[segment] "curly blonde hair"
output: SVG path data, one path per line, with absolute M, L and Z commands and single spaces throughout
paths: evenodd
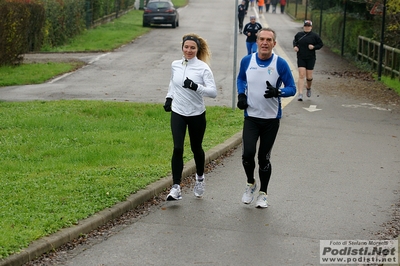
M 185 34 L 182 38 L 182 48 L 184 43 L 187 40 L 194 40 L 197 44 L 198 48 L 197 55 L 196 53 L 197 58 L 201 60 L 210 66 L 211 62 L 211 52 L 207 43 L 205 39 L 204 39 L 200 36 L 194 33 L 187 33 L 189 34 Z

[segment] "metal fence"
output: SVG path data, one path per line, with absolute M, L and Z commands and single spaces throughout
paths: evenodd
M 369 38 L 368 38 L 359 35 L 358 40 L 357 57 L 360 61 L 364 62 L 368 62 L 374 69 L 378 70 L 379 59 L 380 43 Z M 400 50 L 386 45 L 383 46 L 382 68 L 384 75 L 389 76 L 393 79 L 398 78 L 400 81 Z

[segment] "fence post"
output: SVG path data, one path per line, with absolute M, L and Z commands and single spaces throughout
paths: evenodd
M 344 13 L 343 26 L 342 37 L 341 52 L 341 56 L 345 55 L 344 54 L 344 50 L 345 34 L 346 23 L 347 9 L 347 2 L 348 1 L 344 0 Z
M 382 21 L 381 36 L 380 50 L 379 54 L 378 71 L 378 78 L 379 82 L 381 80 L 382 68 L 382 61 L 383 53 L 384 47 L 383 49 L 384 41 L 384 35 L 385 25 L 386 7 L 386 0 L 384 0 L 383 7 Z
M 86 19 L 85 17 L 86 23 L 86 28 L 89 29 L 91 27 L 92 23 L 92 13 L 91 2 L 90 0 L 86 0 L 85 4 L 86 14 Z
M 305 20 L 309 19 L 307 17 L 307 13 L 308 9 L 307 11 L 308 7 L 308 0 L 306 0 L 305 3 L 305 16 L 304 20 Z
M 383 44 L 383 52 L 380 51 L 380 43 L 369 38 L 362 36 L 358 36 L 357 59 L 362 62 L 366 61 L 371 67 L 374 71 L 378 71 L 379 65 L 381 66 L 383 72 L 388 74 L 392 80 L 397 77 L 400 82 L 400 50 Z M 383 62 L 379 63 L 380 59 Z M 382 54 L 382 60 L 380 57 Z
M 319 35 L 321 38 L 322 30 L 322 25 L 323 19 L 322 21 L 323 11 L 323 4 L 322 0 L 320 0 L 320 22 Z

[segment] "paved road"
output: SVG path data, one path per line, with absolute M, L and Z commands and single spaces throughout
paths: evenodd
M 221 1 L 215 1 L 207 0 L 203 1 L 193 0 L 187 7 L 180 9 L 180 27 L 175 29 L 169 28 L 156 28 L 150 33 L 142 36 L 130 44 L 123 47 L 112 53 L 89 55 L 84 57 L 84 61 L 92 63 L 84 69 L 62 78 L 45 84 L 26 86 L 14 86 L 0 89 L 0 100 L 24 101 L 37 99 L 42 100 L 67 99 L 99 99 L 121 101 L 164 102 L 170 76 L 170 65 L 172 61 L 181 57 L 181 38 L 185 33 L 196 32 L 207 40 L 213 53 L 212 68 L 215 73 L 219 96 L 217 99 L 208 100 L 207 104 L 232 106 L 232 83 L 233 59 L 234 48 L 232 38 L 233 28 L 232 17 L 234 9 L 233 2 L 225 3 Z M 239 57 L 245 54 L 244 41 L 240 41 Z
M 400 123 L 399 114 L 358 98 L 322 93 L 316 88 L 313 92 L 313 97 L 302 102 L 293 101 L 286 104 L 280 130 L 272 155 L 273 175 L 270 183 L 269 196 L 270 207 L 266 210 L 257 209 L 252 206 L 243 205 L 240 201 L 245 182 L 240 156 L 240 146 L 219 166 L 207 175 L 207 188 L 205 197 L 201 200 L 195 199 L 190 189 L 185 190 L 181 202 L 164 202 L 152 212 L 108 239 L 81 252 L 72 253 L 65 265 L 300 265 L 319 265 L 319 241 L 325 239 L 376 239 L 374 233 L 380 230 L 382 224 L 390 219 L 393 204 L 398 201 L 400 188 Z M 169 75 L 169 63 L 180 54 L 180 36 L 188 32 L 196 32 L 208 39 L 213 52 L 213 70 L 220 88 L 217 99 L 207 103 L 231 106 L 232 93 L 233 17 L 234 3 L 221 0 L 194 0 L 185 8 L 180 10 L 181 20 L 179 29 L 157 29 L 113 53 L 105 55 L 84 69 L 49 84 L 6 88 L 1 90 L 0 99 L 13 100 L 72 98 L 163 102 Z M 294 67 L 295 61 L 291 48 L 291 40 L 302 25 L 281 14 L 270 14 L 257 18 L 261 23 L 275 28 L 278 33 L 277 53 L 287 58 Z M 330 65 L 334 59 L 337 67 L 341 59 L 326 51 L 319 51 L 319 64 Z M 239 58 L 244 55 L 244 36 L 239 36 Z M 316 84 L 325 75 L 316 73 Z

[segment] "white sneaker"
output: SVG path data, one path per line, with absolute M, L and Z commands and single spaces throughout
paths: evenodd
M 268 206 L 267 198 L 267 194 L 264 192 L 259 192 L 259 196 L 257 197 L 256 206 L 258 208 L 267 208 Z
M 253 202 L 254 200 L 254 193 L 257 188 L 257 186 L 256 182 L 253 184 L 247 183 L 244 194 L 243 194 L 242 198 L 242 202 L 246 204 L 249 204 Z
M 166 200 L 169 201 L 177 200 L 181 200 L 182 199 L 180 185 L 174 184 L 171 189 L 169 194 L 168 195 Z
M 299 94 L 298 97 L 298 101 L 303 101 L 303 94 Z
M 196 182 L 193 191 L 196 197 L 201 198 L 203 196 L 205 189 L 205 184 L 204 175 L 200 177 L 196 174 Z M 200 182 L 199 180 L 200 178 Z

